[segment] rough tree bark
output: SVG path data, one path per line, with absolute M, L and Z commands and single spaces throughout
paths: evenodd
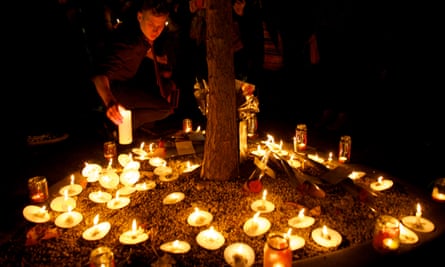
M 232 47 L 232 10 L 231 1 L 211 0 L 206 0 L 206 9 L 207 37 L 206 44 L 207 48 L 208 82 L 209 88 L 208 109 L 203 161 L 201 172 L 201 177 L 206 179 L 219 180 L 227 180 L 239 177 L 239 148 L 235 82 L 234 67 Z

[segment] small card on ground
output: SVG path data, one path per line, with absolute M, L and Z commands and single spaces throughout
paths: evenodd
M 177 141 L 176 143 L 175 141 L 176 148 L 178 155 L 182 155 L 193 154 L 195 153 L 195 150 L 193 146 L 192 141 Z

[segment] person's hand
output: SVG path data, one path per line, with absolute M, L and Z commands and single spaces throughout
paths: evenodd
M 119 125 L 123 123 L 123 117 L 120 112 L 119 109 L 122 108 L 118 103 L 113 102 L 107 106 L 106 113 L 106 115 L 114 124 Z

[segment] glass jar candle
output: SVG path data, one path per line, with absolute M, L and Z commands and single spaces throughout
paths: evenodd
M 381 253 L 386 253 L 393 252 L 398 250 L 400 245 L 400 241 L 399 237 L 400 233 L 400 224 L 399 220 L 394 217 L 387 215 L 381 215 L 377 220 L 375 225 L 373 239 L 372 244 L 375 250 Z
M 270 233 L 267 238 L 266 243 L 264 247 L 264 256 L 263 267 L 272 267 L 276 266 L 285 267 L 292 267 L 292 251 L 290 250 L 290 246 L 289 239 L 287 235 L 283 233 Z
M 109 247 L 102 246 L 93 250 L 90 254 L 90 267 L 113 267 L 115 266 L 114 261 L 114 255 L 112 251 Z
M 343 135 L 345 136 L 341 136 L 339 144 L 339 148 L 338 161 L 341 163 L 346 163 L 350 161 L 351 153 L 351 146 L 352 142 L 351 141 L 351 137 L 347 135 Z
M 192 130 L 192 120 L 188 118 L 187 118 L 183 120 L 183 132 L 188 133 L 190 133 Z
M 30 201 L 33 203 L 42 203 L 47 201 L 49 196 L 47 180 L 46 177 L 42 176 L 36 176 L 29 179 L 28 180 L 28 188 Z
M 307 142 L 307 128 L 306 124 L 298 124 L 296 128 L 295 136 L 294 141 L 294 151 L 297 152 L 301 152 L 306 150 Z
M 432 192 L 432 199 L 438 202 L 445 202 L 445 178 L 440 178 L 436 180 L 435 180 L 433 185 Z

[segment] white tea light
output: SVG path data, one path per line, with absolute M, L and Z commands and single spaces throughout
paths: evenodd
M 199 245 L 204 248 L 210 250 L 214 250 L 218 249 L 224 244 L 225 240 L 224 236 L 219 232 L 215 230 L 213 226 L 212 225 L 209 229 L 202 231 L 197 235 L 196 240 Z
M 171 241 L 161 244 L 160 248 L 162 251 L 171 253 L 176 254 L 183 254 L 188 252 L 191 248 L 190 244 L 188 242 L 180 240 L 173 240 L 175 241 Z
M 325 226 L 314 229 L 311 233 L 311 236 L 314 241 L 321 246 L 330 248 L 332 247 L 336 247 L 341 244 L 342 239 L 341 235 L 336 231 Z
M 24 208 L 23 213 L 24 217 L 29 221 L 36 223 L 44 223 L 49 221 L 50 220 L 50 216 L 45 206 L 41 207 L 33 205 L 29 205 Z

